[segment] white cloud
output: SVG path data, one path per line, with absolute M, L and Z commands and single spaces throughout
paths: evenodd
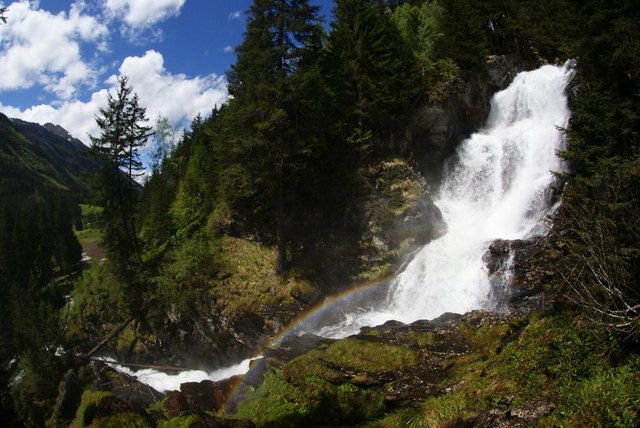
M 179 15 L 182 7 L 186 0 L 104 0 L 104 5 L 111 16 L 124 20 L 130 27 L 138 29 L 147 28 L 170 17 Z
M 198 113 L 205 115 L 209 114 L 214 105 L 221 105 L 228 97 L 225 77 L 213 74 L 206 76 L 199 76 L 189 79 L 183 74 L 169 74 L 164 67 L 164 59 L 161 54 L 153 50 L 148 50 L 143 57 L 129 57 L 124 60 L 119 70 L 121 75 L 127 75 L 131 85 L 138 94 L 143 105 L 147 107 L 147 116 L 153 118 L 160 112 L 173 123 L 179 122 L 184 119 L 191 119 Z M 115 86 L 116 76 L 111 76 L 110 81 Z
M 85 43 L 94 44 L 99 51 L 105 49 L 108 29 L 94 18 L 83 14 L 83 2 L 74 3 L 68 13 L 62 12 L 56 15 L 39 9 L 37 2 L 20 1 L 9 4 L 8 23 L 0 26 L 0 90 L 26 89 L 38 84 L 62 99 L 70 99 L 76 92 L 78 85 L 93 86 L 96 72 L 92 64 L 83 60 L 81 54 L 81 44 Z
M 0 103 L 0 109 L 6 116 L 18 118 L 26 121 L 44 124 L 49 122 L 60 125 L 68 131 L 75 137 L 79 139 L 89 146 L 90 142 L 89 135 L 99 136 L 99 129 L 95 122 L 95 116 L 98 112 L 98 108 L 106 105 L 107 99 L 107 90 L 102 90 L 93 94 L 91 98 L 88 102 L 84 102 L 77 100 L 67 101 L 56 107 L 45 104 L 37 105 L 23 110 L 10 106 L 5 106 Z
M 228 20 L 236 20 L 241 18 L 242 14 L 242 12 L 240 11 L 234 11 L 228 15 Z
M 119 71 L 129 77 L 129 83 L 140 98 L 140 104 L 147 109 L 147 116 L 153 122 L 160 113 L 168 118 L 173 125 L 192 120 L 198 113 L 208 116 L 215 105 L 221 105 L 228 97 L 225 78 L 221 76 L 212 75 L 189 78 L 183 74 L 170 74 L 164 67 L 164 59 L 160 53 L 150 50 L 141 57 L 129 57 L 124 60 Z M 69 100 L 57 106 L 47 105 L 39 105 L 23 110 L 0 104 L 0 110 L 8 116 L 43 124 L 49 122 L 60 125 L 76 137 L 89 145 L 88 134 L 99 136 L 99 130 L 95 123 L 95 117 L 100 107 L 106 106 L 107 88 L 94 93 L 89 101 Z M 117 83 L 117 76 L 113 75 L 107 80 L 114 96 Z
M 226 46 L 223 48 L 223 52 L 226 54 L 229 54 L 234 52 L 236 50 L 231 46 Z

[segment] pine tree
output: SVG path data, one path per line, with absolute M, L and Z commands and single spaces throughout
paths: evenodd
M 413 55 L 402 39 L 398 30 L 391 21 L 384 4 L 375 0 L 338 0 L 334 11 L 335 19 L 328 40 L 328 52 L 325 66 L 329 79 L 329 83 L 335 95 L 339 116 L 346 126 L 342 134 L 357 134 L 363 136 L 370 132 L 379 139 L 390 135 L 401 126 L 416 99 L 417 91 L 420 86 L 415 79 L 419 76 Z
M 145 108 L 139 106 L 139 98 L 128 84 L 128 79 L 124 76 L 118 79 L 119 85 L 115 97 L 109 94 L 106 108 L 100 108 L 96 121 L 101 130 L 100 137 L 91 137 L 92 149 L 104 159 L 105 163 L 100 176 L 103 193 L 104 241 L 110 261 L 114 264 L 116 271 L 127 284 L 134 281 L 136 267 L 140 261 L 140 246 L 136 224 L 136 207 L 139 197 L 138 187 L 135 181 L 139 176 L 143 168 L 139 155 L 140 148 L 145 144 L 150 134 L 150 127 L 143 125 L 147 121 Z
M 297 106 L 296 101 L 300 95 L 294 82 L 301 82 L 295 76 L 306 66 L 305 62 L 320 49 L 322 31 L 317 18 L 318 7 L 310 6 L 307 0 L 255 0 L 248 12 L 247 29 L 242 43 L 237 49 L 238 58 L 229 75 L 229 92 L 233 97 L 229 107 L 230 126 L 233 130 L 233 149 L 227 153 L 227 173 L 222 187 L 228 186 L 224 193 L 232 198 L 231 205 L 255 219 L 262 217 L 263 223 L 274 226 L 278 251 L 277 272 L 284 273 L 287 268 L 287 229 L 290 193 L 289 184 L 292 180 L 293 166 L 300 153 L 305 151 L 296 135 Z

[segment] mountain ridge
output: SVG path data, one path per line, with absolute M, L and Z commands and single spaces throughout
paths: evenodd
M 0 162 L 6 172 L 3 176 L 4 189 L 11 191 L 8 186 L 12 185 L 16 189 L 24 187 L 28 183 L 38 183 L 48 187 L 70 192 L 83 198 L 88 196 L 92 189 L 90 176 L 100 168 L 101 164 L 100 160 L 92 156 L 89 148 L 59 125 L 49 123 L 42 125 L 8 117 L 0 113 Z

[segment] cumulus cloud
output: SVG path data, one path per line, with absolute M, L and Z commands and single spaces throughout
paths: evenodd
M 95 83 L 96 69 L 91 63 L 84 60 L 81 55 L 82 44 L 93 44 L 98 51 L 106 49 L 106 41 L 109 32 L 106 26 L 97 21 L 95 17 L 83 14 L 83 2 L 74 3 L 68 13 L 62 12 L 55 15 L 43 10 L 38 9 L 37 2 L 21 1 L 9 4 L 8 23 L 0 26 L 0 91 L 5 90 L 26 89 L 38 84 L 62 99 L 69 99 L 74 95 L 79 84 L 90 86 Z
M 111 16 L 121 19 L 134 29 L 143 29 L 148 28 L 155 24 L 168 18 L 179 15 L 185 0 L 104 0 L 104 6 Z
M 153 50 L 149 50 L 141 57 L 129 57 L 124 60 L 119 70 L 120 74 L 128 76 L 130 84 L 138 94 L 143 105 L 147 107 L 147 117 L 154 118 L 160 112 L 174 124 L 184 119 L 191 120 L 198 112 L 207 116 L 215 105 L 220 105 L 228 98 L 225 77 L 213 74 L 206 76 L 197 76 L 191 79 L 183 74 L 170 74 L 164 67 L 164 59 L 161 54 Z M 115 86 L 117 79 L 115 75 L 108 80 Z
M 223 52 L 226 54 L 229 54 L 234 52 L 236 50 L 231 46 L 226 46 L 223 48 Z
M 228 97 L 225 78 L 221 76 L 212 75 L 189 78 L 183 74 L 171 74 L 164 67 L 164 59 L 160 53 L 150 50 L 140 57 L 129 57 L 124 60 L 119 70 L 120 74 L 128 75 L 130 84 L 139 96 L 141 105 L 147 108 L 147 116 L 152 121 L 160 114 L 167 117 L 172 124 L 179 124 L 192 119 L 199 113 L 206 117 L 216 105 L 221 105 Z M 113 75 L 107 81 L 111 88 L 94 92 L 89 101 L 69 100 L 55 106 L 49 105 L 37 105 L 24 110 L 0 104 L 0 111 L 10 117 L 16 117 L 24 120 L 43 124 L 48 122 L 59 124 L 76 137 L 89 145 L 89 135 L 98 136 L 100 131 L 95 124 L 95 117 L 100 107 L 106 106 L 109 89 L 115 96 L 118 76 Z
M 236 20 L 241 18 L 242 14 L 242 12 L 240 11 L 234 11 L 228 15 L 228 20 Z

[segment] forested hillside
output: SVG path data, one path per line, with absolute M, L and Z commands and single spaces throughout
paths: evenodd
M 69 137 L 0 116 L 0 190 L 3 200 L 0 232 L 2 411 L 10 425 L 145 426 L 179 423 L 280 426 L 333 424 L 343 426 L 486 426 L 503 421 L 491 412 L 522 408 L 536 400 L 555 403 L 529 422 L 549 426 L 635 426 L 639 420 L 638 343 L 640 331 L 640 210 L 638 190 L 640 186 L 640 2 L 618 0 L 494 0 L 336 0 L 331 20 L 325 27 L 312 0 L 255 0 L 247 13 L 247 28 L 228 76 L 229 101 L 196 118 L 175 143 L 166 125 L 155 130 L 153 167 L 140 193 L 133 182 L 142 167 L 138 151 L 151 135 L 145 111 L 125 77 L 96 118 L 102 134 L 92 136 L 94 152 L 100 152 L 100 171 L 91 182 L 86 176 L 96 161 L 46 148 Z M 100 350 L 129 362 L 212 369 L 252 356 L 295 317 L 334 292 L 391 277 L 412 250 L 446 232 L 439 209 L 430 201 L 446 156 L 487 118 L 489 95 L 506 86 L 517 72 L 572 60 L 575 74 L 568 90 L 572 118 L 565 132 L 567 171 L 557 175 L 562 201 L 549 237 L 519 274 L 543 304 L 512 315 L 445 319 L 416 331 L 386 326 L 340 343 L 324 344 L 297 359 L 276 359 L 262 386 L 252 385 L 236 419 L 215 419 L 191 402 L 144 407 L 130 385 L 123 395 L 96 374 L 85 355 L 113 331 Z M 88 265 L 77 278 L 80 249 L 70 221 L 80 218 L 76 203 L 96 204 L 106 261 Z M 393 401 L 375 388 L 395 384 L 418 370 L 442 341 L 432 332 L 442 328 L 454 348 L 437 358 L 441 372 L 425 374 L 429 387 L 410 385 L 425 396 Z M 74 392 L 57 393 L 64 376 L 64 386 L 74 385 Z M 65 306 L 61 296 L 71 294 L 74 305 Z
M 62 341 L 65 327 L 62 315 L 65 311 L 65 297 L 73 288 L 74 275 L 80 269 L 81 247 L 73 231 L 73 225 L 80 227 L 81 219 L 79 202 L 89 202 L 93 188 L 89 185 L 91 178 L 100 168 L 98 161 L 89 157 L 89 151 L 86 146 L 64 134 L 62 129 L 19 121 L 12 121 L 0 114 L 0 326 L 0 340 L 2 372 L 2 388 L 0 392 L 0 411 L 6 421 L 21 420 L 28 424 L 38 425 L 50 410 L 58 387 L 59 379 L 68 363 L 55 354 Z M 22 374 L 22 382 L 16 383 L 13 377 L 18 372 Z M 24 416 L 16 417 L 15 412 Z

